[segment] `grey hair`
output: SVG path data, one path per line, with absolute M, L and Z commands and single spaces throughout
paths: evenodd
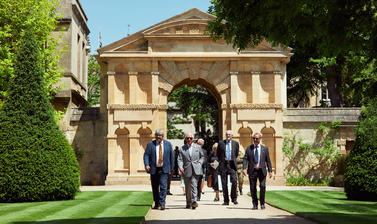
M 197 140 L 197 143 L 202 142 L 204 143 L 205 142 L 204 139 L 201 138 Z
M 159 129 L 158 128 L 155 132 L 155 136 L 162 135 L 160 136 L 164 136 L 164 134 L 163 130 Z

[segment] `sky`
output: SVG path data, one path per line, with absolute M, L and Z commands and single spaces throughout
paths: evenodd
M 102 46 L 105 46 L 123 38 L 127 36 L 127 34 L 132 34 L 158 23 L 169 18 L 182 13 L 192 8 L 196 8 L 205 12 L 207 12 L 210 5 L 210 0 L 79 0 L 88 18 L 87 24 L 90 30 L 89 38 L 91 45 L 91 54 L 97 54 L 97 50 L 99 45 L 99 33 L 101 33 Z

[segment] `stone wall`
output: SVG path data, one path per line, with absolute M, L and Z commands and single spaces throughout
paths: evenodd
M 105 138 L 106 134 L 105 123 L 101 117 L 99 112 L 99 108 L 71 108 L 72 112 L 70 118 L 70 125 L 63 130 L 64 133 L 74 149 L 82 158 L 79 159 L 79 163 L 81 171 L 81 185 L 103 185 L 107 174 L 107 151 Z
M 342 122 L 337 132 L 330 136 L 334 139 L 334 144 L 338 149 L 339 154 L 346 154 L 352 147 L 354 140 L 355 140 L 354 129 L 357 126 L 358 118 L 360 114 L 360 108 L 306 108 L 297 109 L 289 108 L 284 110 L 283 122 L 284 136 L 295 135 L 297 140 L 302 138 L 302 143 L 314 144 L 319 142 L 322 137 L 318 132 L 318 127 L 322 122 L 331 123 L 332 121 L 339 120 Z M 322 166 L 324 167 L 318 167 L 309 171 L 313 174 L 310 179 L 315 180 L 322 179 L 326 177 L 330 178 L 334 176 L 336 171 L 336 167 Z M 313 154 L 304 159 L 306 165 L 301 171 L 303 173 L 307 173 L 309 168 L 318 163 L 318 159 Z M 285 175 L 293 170 L 286 156 L 283 156 L 284 160 L 284 165 Z

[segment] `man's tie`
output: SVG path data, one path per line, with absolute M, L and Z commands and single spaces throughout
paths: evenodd
M 254 155 L 255 163 L 258 164 L 259 156 L 258 150 L 258 146 L 255 146 L 255 151 Z
M 226 148 L 226 159 L 229 160 L 231 159 L 231 156 L 230 153 L 231 155 L 230 150 L 230 141 L 227 141 Z
M 162 146 L 162 140 L 159 144 L 159 153 L 158 166 L 161 166 L 163 161 L 163 153 L 162 149 L 163 151 Z

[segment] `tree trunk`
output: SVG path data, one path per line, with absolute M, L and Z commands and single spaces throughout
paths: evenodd
M 331 107 L 340 107 L 343 105 L 343 101 L 341 92 L 342 82 L 342 70 L 344 63 L 345 59 L 342 55 L 338 55 L 336 59 L 337 63 L 337 64 L 330 66 L 327 71 L 327 87 L 329 98 L 331 102 Z

